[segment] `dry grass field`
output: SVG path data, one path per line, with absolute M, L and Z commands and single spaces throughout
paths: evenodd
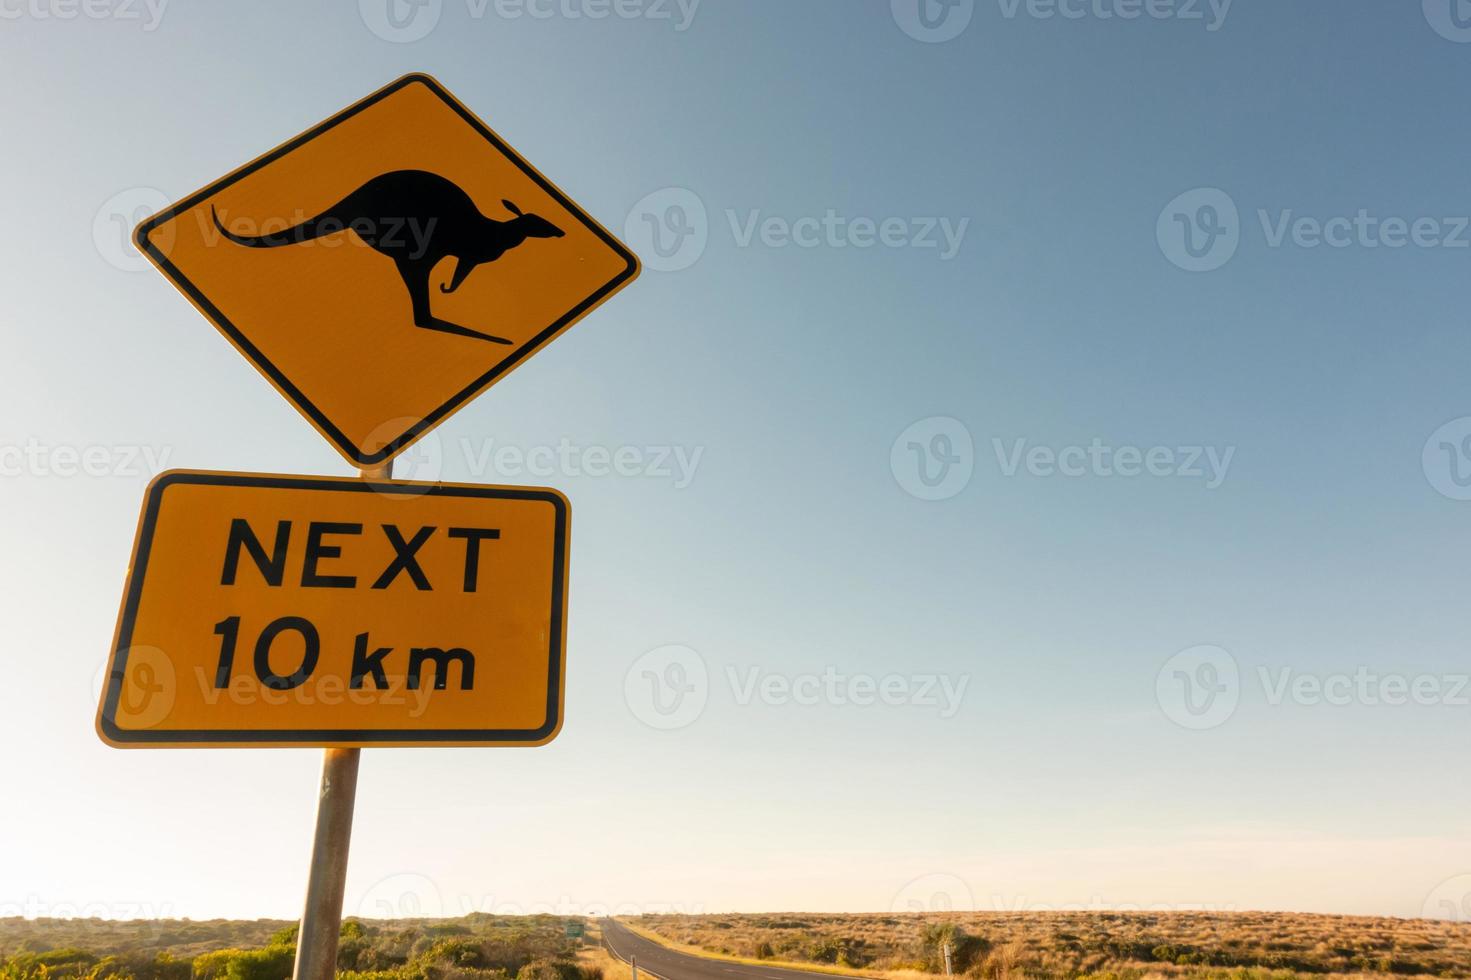
M 1403 976 L 1471 977 L 1471 925 L 1429 920 L 1250 912 L 999 912 L 871 915 L 791 914 L 647 915 L 622 919 L 630 926 L 674 946 L 704 953 L 749 960 L 822 965 L 833 971 L 898 979 L 943 972 L 939 949 L 944 940 L 951 944 L 954 972 L 978 980 L 1143 980 L 1147 978 L 1219 978 L 1223 980 L 1289 980 L 1307 975 L 1376 977 Z

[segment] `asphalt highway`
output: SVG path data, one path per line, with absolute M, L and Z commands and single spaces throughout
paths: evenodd
M 597 920 L 602 930 L 605 944 L 613 955 L 627 962 L 636 957 L 641 980 L 645 974 L 653 974 L 648 980 L 813 980 L 818 977 L 833 980 L 832 975 L 787 968 L 737 963 L 697 956 L 675 951 L 637 935 L 611 918 L 605 917 Z

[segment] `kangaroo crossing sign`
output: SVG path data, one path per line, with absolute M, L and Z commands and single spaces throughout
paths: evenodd
M 324 747 L 311 865 L 293 972 L 294 980 L 333 980 L 360 752 L 366 746 L 541 745 L 554 739 L 563 721 L 570 505 L 555 489 L 393 481 L 391 459 L 636 277 L 638 259 L 427 75 L 408 75 L 139 225 L 137 246 L 361 473 L 358 479 L 169 470 L 151 483 L 145 497 L 96 719 L 99 737 L 114 747 Z
M 551 740 L 561 725 L 569 507 L 560 493 L 544 489 L 172 471 L 156 479 L 147 493 L 98 718 L 99 735 L 114 746 L 421 745 L 538 745 Z
M 408 75 L 139 225 L 134 235 L 139 248 L 351 463 L 366 467 L 386 462 L 633 279 L 640 269 L 637 258 L 430 77 Z

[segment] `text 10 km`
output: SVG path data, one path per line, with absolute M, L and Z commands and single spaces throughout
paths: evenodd
M 306 682 L 314 673 L 320 657 L 321 643 L 317 629 L 309 620 L 299 616 L 286 616 L 275 619 L 264 627 L 254 644 L 253 667 L 256 676 L 265 688 L 280 691 L 291 690 Z M 447 690 L 449 667 L 453 663 L 460 667 L 460 690 L 473 690 L 475 655 L 466 648 L 414 647 L 409 650 L 406 685 L 409 690 L 419 690 L 426 662 L 434 668 L 433 690 Z M 362 690 L 366 679 L 371 677 L 376 690 L 389 690 L 391 686 L 383 661 L 392 651 L 391 647 L 370 648 L 368 632 L 355 636 L 349 683 L 350 690 Z M 230 689 L 242 618 L 232 615 L 216 624 L 214 631 L 221 641 L 214 682 L 215 689 Z M 275 640 L 286 631 L 298 634 L 302 641 L 301 661 L 290 674 L 282 674 L 272 668 L 270 653 Z
M 253 643 L 252 667 L 259 682 L 268 689 L 284 691 L 299 687 L 312 676 L 320 659 L 321 641 L 317 627 L 303 616 L 290 615 L 277 618 L 262 626 Z M 268 586 L 283 586 L 293 522 L 279 520 L 269 552 L 247 520 L 236 518 L 231 523 L 220 584 L 236 585 L 243 553 L 249 557 Z M 300 585 L 304 588 L 357 588 L 358 576 L 326 573 L 321 563 L 341 557 L 342 546 L 328 542 L 329 536 L 356 536 L 364 533 L 361 523 L 311 522 L 307 528 L 306 544 L 301 563 Z M 420 689 L 426 665 L 433 668 L 433 690 L 447 690 L 451 664 L 459 666 L 460 690 L 474 689 L 475 655 L 465 647 L 410 647 L 405 678 L 408 690 Z M 431 591 L 433 586 L 416 557 L 419 551 L 440 529 L 425 525 L 408 538 L 392 523 L 380 526 L 395 555 L 369 587 L 376 590 L 386 589 L 403 573 L 416 590 Z M 373 647 L 366 632 L 355 635 L 348 686 L 359 691 L 370 678 L 375 689 L 388 690 L 391 684 L 384 663 L 393 647 Z M 465 593 L 477 592 L 483 542 L 500 539 L 498 528 L 450 527 L 445 536 L 463 541 L 463 576 L 458 586 Z M 237 614 L 215 623 L 214 632 L 221 639 L 214 680 L 215 689 L 230 688 L 243 621 Z M 277 639 L 290 632 L 300 637 L 300 660 L 290 672 L 280 672 L 272 666 L 271 651 Z

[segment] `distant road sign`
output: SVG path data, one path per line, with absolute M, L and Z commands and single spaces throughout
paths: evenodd
M 632 280 L 640 270 L 637 258 L 430 77 L 408 75 L 146 221 L 134 232 L 137 246 L 349 461 L 361 466 L 386 462 Z
M 543 489 L 174 471 L 156 478 L 146 496 L 98 719 L 100 737 L 115 746 L 201 746 L 537 745 L 551 740 L 561 726 L 569 508 L 559 492 Z

